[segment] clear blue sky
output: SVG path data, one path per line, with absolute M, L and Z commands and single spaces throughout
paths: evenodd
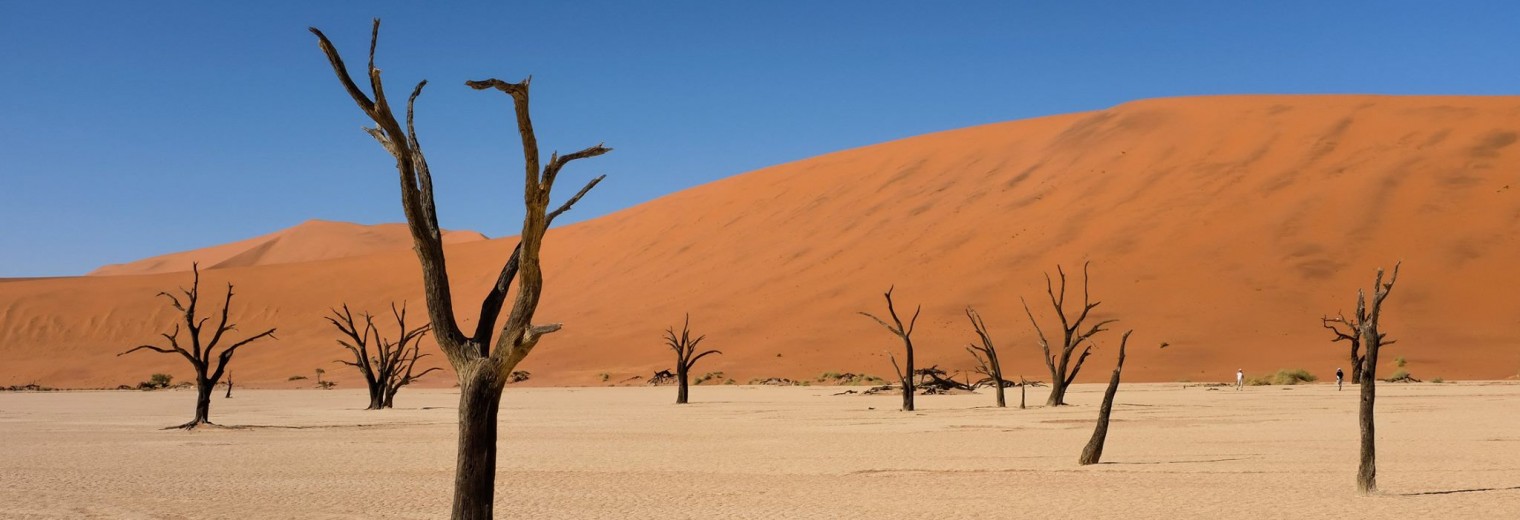
M 315 218 L 373 223 L 402 221 L 396 176 L 389 157 L 359 127 L 368 122 L 339 87 L 306 27 L 318 26 L 357 64 L 362 64 L 371 17 L 384 18 L 378 60 L 397 103 L 419 78 L 431 81 L 418 107 L 418 129 L 434 169 L 443 226 L 512 235 L 520 223 L 520 156 L 506 98 L 463 87 L 465 79 L 533 76 L 535 120 L 544 149 L 569 151 L 605 140 L 615 153 L 575 164 L 565 175 L 561 196 L 597 172 L 609 179 L 563 221 L 588 219 L 733 174 L 851 147 L 970 125 L 1106 107 L 1138 98 L 1236 93 L 1514 94 L 1520 90 L 1520 2 L 1153 2 L 626 2 L 476 2 L 465 8 L 433 2 L 82 2 L 0 0 L 0 277 L 82 274 L 96 266 L 252 237 Z

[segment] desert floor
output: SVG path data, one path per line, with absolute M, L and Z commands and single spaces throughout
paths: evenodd
M 1356 391 L 1324 385 L 1213 390 L 1176 384 L 1128 384 L 1120 392 L 1103 465 L 1080 467 L 1076 457 L 1090 435 L 1102 386 L 1080 384 L 1068 398 L 1074 406 L 995 409 L 990 395 L 923 396 L 918 413 L 900 413 L 898 396 L 830 395 L 842 389 L 822 387 L 695 387 L 691 406 L 673 406 L 674 388 L 509 388 L 504 406 L 497 497 L 499 516 L 517 518 L 931 518 L 1176 518 L 1218 517 L 1517 518 L 1520 510 L 1520 383 L 1379 385 L 1379 495 L 1365 499 L 1353 493 L 1357 456 Z M 213 402 L 212 420 L 239 428 L 188 432 L 157 429 L 186 420 L 194 405 L 190 391 L 0 393 L 0 518 L 439 518 L 449 506 L 454 450 L 456 395 L 448 390 L 403 390 L 396 411 L 363 412 L 363 392 L 352 390 L 245 390 Z M 1031 403 L 1043 402 L 1044 389 L 1033 389 Z

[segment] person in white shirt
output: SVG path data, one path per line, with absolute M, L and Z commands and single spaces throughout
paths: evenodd
M 1244 377 L 1243 369 L 1238 369 L 1236 376 L 1236 387 L 1237 391 L 1241 390 L 1243 389 Z
M 1341 368 L 1338 367 L 1336 371 L 1336 380 L 1338 392 L 1342 389 L 1342 385 L 1344 377 L 1344 374 Z

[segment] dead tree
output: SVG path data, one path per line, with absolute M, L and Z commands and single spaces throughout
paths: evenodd
M 335 46 L 317 29 L 311 28 L 345 91 L 376 126 L 367 130 L 395 160 L 401 184 L 402 204 L 420 264 L 433 336 L 456 372 L 460 389 L 458 448 L 452 514 L 453 519 L 487 519 L 493 517 L 499 405 L 507 377 L 545 335 L 561 329 L 561 324 L 534 325 L 533 319 L 544 288 L 539 255 L 548 225 L 603 179 L 598 176 L 556 210 L 546 212 L 554 184 L 562 169 L 573 161 L 599 156 L 611 150 L 599 144 L 564 156 L 555 153 L 543 163 L 529 113 L 529 78 L 515 84 L 495 79 L 465 82 L 475 90 L 495 89 L 511 96 L 525 164 L 523 225 L 518 244 L 482 302 L 473 334 L 468 336 L 457 325 L 435 205 L 432 177 L 413 125 L 413 106 L 427 81 L 418 82 L 407 101 L 405 128 L 397 121 L 383 90 L 380 69 L 373 64 L 379 26 L 377 18 L 372 27 L 367 74 L 371 94 L 365 94 L 352 80 Z M 505 323 L 498 330 L 496 324 L 514 279 L 518 287 Z
M 393 409 L 394 397 L 402 387 L 439 368 L 434 366 L 414 375 L 414 369 L 418 360 L 429 355 L 420 353 L 420 341 L 427 333 L 429 325 L 425 324 L 411 329 L 406 325 L 407 310 L 404 304 L 399 310 L 395 305 L 391 305 L 392 314 L 397 323 L 399 338 L 394 341 L 384 338 L 374 323 L 374 317 L 367 312 L 360 315 L 363 324 L 362 329 L 345 303 L 340 313 L 337 309 L 331 309 L 332 315 L 324 318 L 337 328 L 347 338 L 337 340 L 354 357 L 353 361 L 341 360 L 337 362 L 358 368 L 365 380 L 369 396 L 368 410 Z M 375 347 L 371 353 L 370 345 Z
M 1322 316 L 1322 326 L 1332 332 L 1335 336 L 1332 342 L 1345 341 L 1349 343 L 1349 352 L 1352 370 L 1352 384 L 1360 384 L 1362 375 L 1362 366 L 1365 360 L 1365 355 L 1359 352 L 1362 342 L 1361 324 L 1367 321 L 1368 315 L 1364 299 L 1359 295 L 1354 317 L 1350 319 L 1339 313 L 1334 319 L 1327 316 Z M 1384 337 L 1381 344 L 1385 346 L 1397 342 Z
M 1383 282 L 1384 269 L 1378 268 L 1374 285 L 1374 296 L 1365 318 L 1358 322 L 1359 333 L 1366 348 L 1365 358 L 1361 366 L 1359 422 L 1360 426 L 1360 461 L 1357 478 L 1357 490 L 1365 495 L 1376 491 L 1376 470 L 1374 404 L 1375 400 L 1376 370 L 1380 348 L 1390 342 L 1384 342 L 1384 334 L 1378 329 L 1382 305 L 1397 280 L 1400 263 L 1395 265 L 1387 283 Z M 1358 290 L 1358 309 L 1364 308 L 1365 296 L 1363 291 Z
M 232 375 L 229 370 L 226 375 L 227 379 L 226 384 L 227 388 L 223 398 L 229 398 L 232 396 L 233 384 L 233 380 Z
M 1092 436 L 1080 455 L 1079 464 L 1084 465 L 1096 464 L 1100 462 L 1110 421 L 1112 406 L 1121 378 L 1122 367 L 1125 360 L 1125 349 L 1128 338 L 1133 331 L 1131 330 L 1124 333 L 1122 337 L 1116 364 L 1102 402 L 1096 426 Z
M 921 311 L 921 305 L 917 307 L 907 327 L 903 326 L 895 309 L 892 298 L 893 286 L 884 294 L 892 321 L 892 325 L 869 313 L 862 311 L 858 313 L 876 321 L 903 341 L 905 349 L 905 358 L 906 370 L 898 365 L 895 356 L 889 355 L 902 387 L 902 411 L 914 411 L 914 350 L 911 338 L 918 317 Z
M 141 345 L 122 352 L 118 356 L 142 350 L 150 350 L 155 352 L 180 355 L 190 362 L 195 372 L 197 393 L 195 417 L 187 423 L 165 429 L 193 429 L 201 425 L 213 425 L 209 420 L 209 406 L 213 389 L 221 379 L 235 353 L 240 347 L 266 337 L 273 337 L 276 329 L 272 328 L 217 350 L 227 332 L 235 330 L 237 324 L 229 323 L 230 303 L 233 297 L 233 285 L 229 282 L 219 320 L 208 339 L 202 337 L 210 317 L 197 317 L 199 301 L 199 281 L 198 264 L 192 264 L 192 285 L 189 289 L 181 288 L 184 298 L 162 291 L 158 295 L 169 299 L 173 308 L 183 313 L 183 322 L 189 344 L 188 350 L 181 343 L 180 334 L 182 330 L 180 323 L 176 323 L 172 332 L 160 334 L 169 342 L 169 348 L 152 345 Z
M 710 354 L 722 354 L 716 350 L 708 350 L 700 353 L 696 353 L 697 346 L 705 339 L 705 335 L 694 338 L 690 338 L 689 325 L 689 312 L 685 317 L 681 333 L 678 337 L 672 327 L 665 332 L 665 344 L 674 351 L 677 359 L 676 370 L 676 376 L 678 387 L 677 404 L 688 404 L 689 373 L 696 361 Z
M 1008 382 L 1003 379 L 1001 368 L 995 347 L 992 340 L 982 319 L 974 309 L 968 307 L 965 312 L 981 342 L 981 347 L 974 344 L 967 346 L 967 351 L 973 356 L 977 363 L 976 372 L 982 374 L 988 378 L 996 389 L 996 407 L 1006 407 L 1005 394 L 1005 388 Z
M 1068 387 L 1074 380 L 1091 352 L 1091 344 L 1087 344 L 1073 364 L 1071 358 L 1076 349 L 1097 333 L 1108 330 L 1102 327 L 1118 320 L 1102 320 L 1083 331 L 1083 324 L 1088 318 L 1091 311 L 1102 302 L 1091 302 L 1088 287 L 1088 262 L 1083 265 L 1083 303 L 1080 313 L 1072 320 L 1065 308 L 1066 286 L 1066 275 L 1058 264 L 1059 292 L 1053 287 L 1051 278 L 1046 273 L 1047 293 L 1061 327 L 1062 342 L 1059 353 L 1053 354 L 1046 336 L 1030 310 L 1026 300 L 1020 299 L 1037 333 L 1044 360 L 1051 375 L 1051 389 L 1046 406 L 1065 406 L 1064 398 Z

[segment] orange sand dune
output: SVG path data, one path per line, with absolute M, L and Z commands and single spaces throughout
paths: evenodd
M 1007 372 L 1047 380 L 1020 298 L 1027 298 L 1048 325 L 1042 273 L 1061 263 L 1074 270 L 1090 259 L 1097 318 L 1119 318 L 1114 332 L 1102 335 L 1083 381 L 1106 378 L 1120 330 L 1135 328 L 1126 377 L 1142 381 L 1223 380 L 1240 367 L 1251 373 L 1302 367 L 1324 378 L 1346 364 L 1343 345 L 1330 343 L 1318 317 L 1353 307 L 1356 289 L 1370 286 L 1375 269 L 1403 259 L 1402 276 L 1385 310 L 1384 328 L 1399 340 L 1384 357 L 1404 356 L 1415 377 L 1504 379 L 1520 371 L 1520 190 L 1520 97 L 1229 96 L 1139 101 L 1104 110 L 967 128 L 840 152 L 727 178 L 594 220 L 551 231 L 545 250 L 547 285 L 539 319 L 566 323 L 522 365 L 541 384 L 601 384 L 671 366 L 660 332 L 690 310 L 694 328 L 725 355 L 705 359 L 698 371 L 723 371 L 740 382 L 762 376 L 812 377 L 826 370 L 889 374 L 886 353 L 901 348 L 892 336 L 855 311 L 882 312 L 881 292 L 894 284 L 899 305 L 924 304 L 917 337 L 920 364 L 962 370 L 971 364 L 962 346 L 974 338 L 961 310 L 976 305 L 1001 346 Z M 180 359 L 154 354 L 113 357 L 125 347 L 151 340 L 175 318 L 153 294 L 188 281 L 178 274 L 13 281 L 0 287 L 0 382 L 97 387 L 139 381 L 155 370 L 187 375 Z M 341 303 L 378 311 L 394 299 L 421 305 L 418 267 L 411 251 L 398 251 L 321 262 L 229 267 L 204 274 L 209 287 L 233 281 L 240 287 L 234 315 L 246 333 L 278 325 L 280 341 L 247 348 L 232 370 L 240 382 L 282 387 L 287 377 L 324 366 L 350 388 L 358 379 L 332 362 L 342 353 L 321 314 Z M 450 245 L 448 252 L 461 315 L 470 315 L 514 242 L 511 238 Z M 430 384 L 450 385 L 448 375 L 433 375 Z
M 198 262 L 207 269 L 304 262 L 365 255 L 379 252 L 411 249 L 413 240 L 404 224 L 367 225 L 313 219 L 284 230 L 241 241 L 205 248 L 153 257 L 123 264 L 106 265 L 93 271 L 88 275 L 128 275 L 190 271 L 192 263 Z M 444 231 L 445 243 L 454 243 L 485 240 L 486 236 L 474 231 Z

